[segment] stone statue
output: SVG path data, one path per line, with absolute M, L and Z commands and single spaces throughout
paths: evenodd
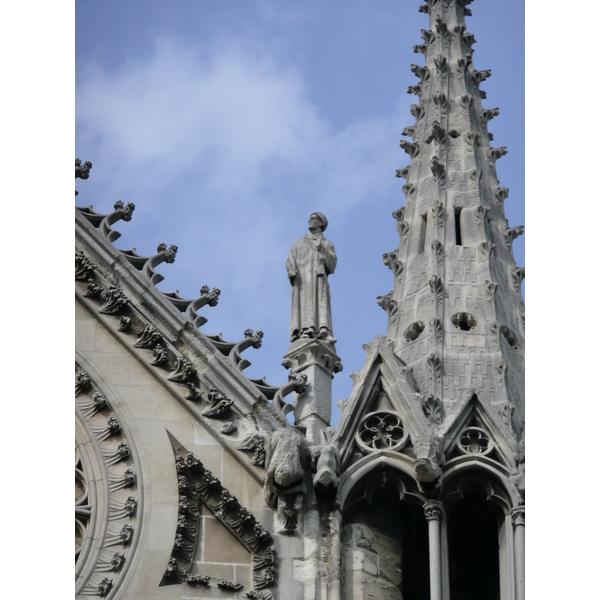
M 308 223 L 309 232 L 302 238 L 295 240 L 290 251 L 286 264 L 287 271 L 292 288 L 292 301 L 290 339 L 293 342 L 300 338 L 319 338 L 331 343 L 335 343 L 335 338 L 333 338 L 329 287 L 327 277 L 334 272 L 337 260 L 333 244 L 324 238 L 323 233 L 329 223 L 322 213 L 311 213 Z

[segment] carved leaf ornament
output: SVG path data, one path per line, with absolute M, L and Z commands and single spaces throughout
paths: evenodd
M 356 441 L 362 449 L 371 452 L 381 450 L 399 450 L 404 446 L 408 439 L 408 435 L 399 416 L 395 413 L 384 411 L 370 413 L 365 416 L 362 421 L 356 435 Z

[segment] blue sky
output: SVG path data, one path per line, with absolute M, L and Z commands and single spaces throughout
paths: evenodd
M 380 256 L 399 245 L 392 211 L 403 205 L 402 182 L 393 173 L 409 161 L 398 145 L 402 129 L 414 121 L 409 109 L 414 100 L 405 89 L 416 81 L 409 64 L 424 62 L 412 50 L 429 18 L 418 12 L 419 0 L 320 2 L 258 1 L 131 1 L 76 2 L 76 156 L 94 163 L 89 181 L 77 180 L 77 204 L 108 212 L 117 199 L 136 203 L 132 222 L 116 226 L 123 236 L 115 245 L 151 254 L 159 242 L 178 244 L 177 262 L 158 268 L 166 276 L 159 288 L 193 298 L 204 283 L 222 289 L 218 307 L 202 311 L 209 321 L 201 331 L 237 341 L 248 327 L 265 331 L 263 348 L 244 353 L 253 364 L 245 373 L 281 385 L 288 377 L 280 363 L 289 343 L 290 291 L 284 265 L 292 240 L 305 234 L 308 215 L 315 210 L 325 213 L 330 223 L 326 235 L 335 245 L 339 267 L 330 279 L 334 330 L 345 371 L 334 378 L 334 402 L 348 397 L 353 385 L 348 373 L 361 368 L 366 354 L 361 345 L 386 332 L 386 314 L 374 300 L 391 289 L 392 276 Z M 488 92 L 484 107 L 500 107 L 500 114 L 490 124 L 495 146 L 508 146 L 508 154 L 497 163 L 500 184 L 511 189 L 505 207 L 510 225 L 524 224 L 524 0 L 476 0 L 466 26 L 476 37 L 474 64 L 477 69 L 492 68 L 492 77 L 481 86 Z M 524 240 L 515 241 L 516 263 L 524 265 Z

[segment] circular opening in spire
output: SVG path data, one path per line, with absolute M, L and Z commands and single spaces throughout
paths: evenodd
M 424 329 L 424 323 L 420 321 L 414 323 L 410 325 L 404 333 L 404 337 L 407 342 L 413 341 L 418 338 L 421 333 Z
M 518 346 L 518 342 L 514 334 L 513 334 L 509 328 L 504 326 L 501 331 L 505 338 L 509 344 L 513 348 Z
M 455 327 L 463 331 L 469 331 L 473 329 L 478 324 L 474 316 L 468 313 L 458 313 L 451 317 L 451 321 Z

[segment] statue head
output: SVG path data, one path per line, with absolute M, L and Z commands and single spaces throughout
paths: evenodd
M 310 215 L 309 220 L 309 229 L 311 231 L 317 227 L 320 228 L 320 232 L 324 232 L 328 225 L 328 222 L 326 218 L 321 212 L 315 212 Z

